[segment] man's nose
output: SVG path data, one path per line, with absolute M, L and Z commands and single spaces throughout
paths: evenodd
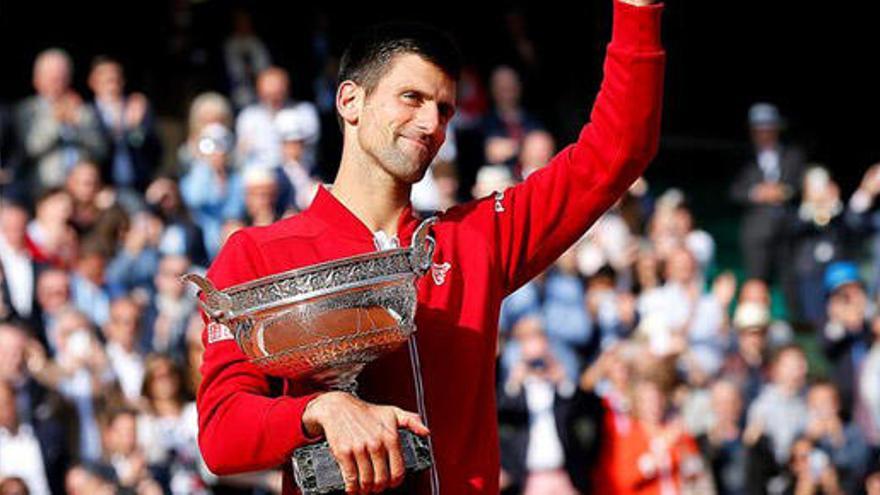
M 427 102 L 419 108 L 416 120 L 417 127 L 424 133 L 428 135 L 432 135 L 437 131 L 441 124 L 440 119 L 440 113 L 437 105 L 433 102 Z

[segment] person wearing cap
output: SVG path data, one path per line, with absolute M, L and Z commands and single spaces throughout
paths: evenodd
M 736 333 L 734 347 L 728 355 L 722 368 L 721 374 L 736 383 L 740 390 L 746 408 L 758 395 L 766 376 L 767 332 L 771 322 L 768 307 L 758 302 L 742 301 L 737 305 L 732 323 Z
M 308 164 L 307 155 L 309 145 L 316 140 L 320 133 L 320 123 L 316 115 L 304 106 L 282 109 L 275 118 L 274 125 L 281 141 L 281 161 L 276 169 L 277 182 L 279 187 L 277 199 L 277 208 L 280 214 L 290 209 L 301 211 L 308 207 L 315 195 L 320 181 L 313 175 L 314 171 Z
M 745 209 L 742 217 L 740 242 L 748 277 L 758 277 L 768 281 L 776 278 L 778 270 L 784 265 L 780 261 L 783 255 L 779 233 L 787 220 L 786 216 L 793 200 L 799 192 L 804 165 L 804 155 L 798 148 L 783 144 L 780 137 L 785 124 L 776 106 L 768 103 L 757 103 L 750 108 L 748 118 L 752 147 L 750 155 L 731 187 L 731 199 Z
M 855 263 L 848 261 L 840 261 L 829 265 L 825 273 L 824 286 L 827 294 L 826 321 L 821 328 L 819 339 L 823 352 L 832 365 L 831 376 L 839 388 L 841 401 L 845 411 L 852 411 L 857 383 L 858 372 L 870 348 L 871 343 L 870 320 L 871 304 Z

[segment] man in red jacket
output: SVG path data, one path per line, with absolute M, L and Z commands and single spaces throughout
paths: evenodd
M 500 301 L 552 263 L 641 175 L 658 148 L 664 57 L 660 39 L 660 7 L 649 0 L 615 0 L 613 34 L 607 52 L 604 80 L 590 119 L 576 142 L 560 152 L 549 165 L 519 185 L 446 211 L 432 230 L 436 243 L 431 273 L 418 281 L 417 333 L 418 354 L 435 463 L 430 475 L 407 480 L 409 490 L 420 493 L 498 493 L 499 465 L 494 368 Z M 344 137 L 342 161 L 332 189 L 321 187 L 309 210 L 266 227 L 244 228 L 230 237 L 207 274 L 218 289 L 294 268 L 398 245 L 408 246 L 418 222 L 409 202 L 411 185 L 421 178 L 445 138 L 446 127 L 453 114 L 458 64 L 447 41 L 432 30 L 385 27 L 355 40 L 343 58 L 336 102 Z M 294 449 L 324 436 L 339 462 L 349 493 L 378 492 L 401 483 L 404 475 L 396 431 L 400 426 L 422 435 L 429 433 L 418 417 L 410 355 L 404 349 L 370 365 L 359 377 L 359 398 L 346 393 L 306 390 L 302 384 L 268 377 L 249 364 L 228 330 L 210 324 L 204 333 L 205 353 L 198 399 L 201 450 L 210 470 L 223 475 L 284 465 L 284 493 L 294 493 L 289 458 Z

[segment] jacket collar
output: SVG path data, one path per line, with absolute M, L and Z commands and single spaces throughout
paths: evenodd
M 374 234 L 364 223 L 321 184 L 318 188 L 315 198 L 309 207 L 304 213 L 322 222 L 333 231 L 335 235 L 339 235 L 365 242 L 373 245 Z M 398 218 L 397 233 L 400 247 L 408 247 L 415 229 L 420 221 L 413 210 L 409 201 Z

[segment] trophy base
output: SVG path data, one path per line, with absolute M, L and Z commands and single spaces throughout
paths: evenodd
M 296 449 L 292 459 L 294 476 L 297 484 L 304 495 L 318 495 L 344 493 L 345 485 L 340 469 L 330 450 L 328 442 L 324 441 L 319 443 Z M 419 436 L 405 429 L 398 430 L 404 462 L 407 472 L 418 472 L 431 467 L 431 454 L 427 439 Z

